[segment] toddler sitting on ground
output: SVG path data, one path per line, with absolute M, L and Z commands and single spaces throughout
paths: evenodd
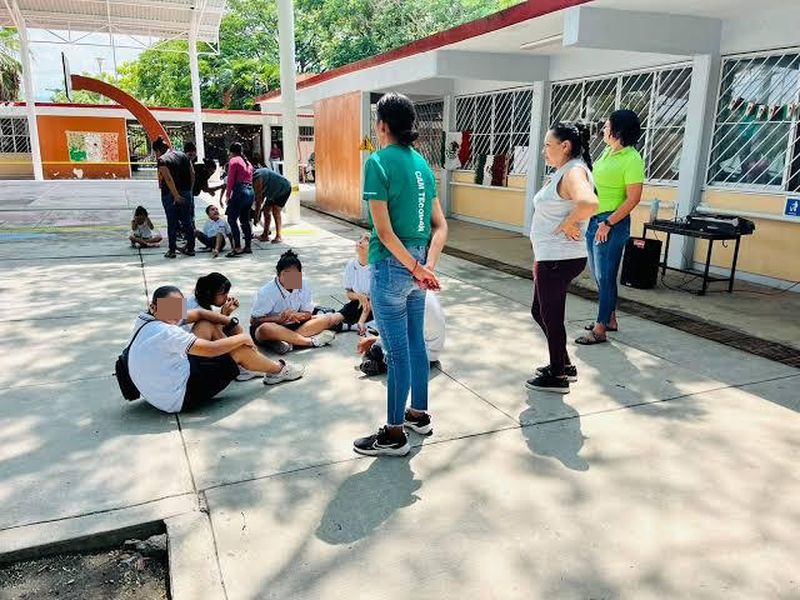
M 129 239 L 132 248 L 153 247 L 157 247 L 162 240 L 162 237 L 153 231 L 155 229 L 146 209 L 142 206 L 138 206 L 135 210 L 133 218 L 131 222 L 131 232 Z

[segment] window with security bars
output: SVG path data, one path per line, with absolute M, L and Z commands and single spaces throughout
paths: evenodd
M 723 60 L 721 82 L 716 113 L 716 122 L 710 156 L 707 183 L 713 186 L 731 186 L 770 190 L 800 191 L 800 89 L 800 53 L 796 50 L 779 54 L 727 58 Z
M 298 137 L 299 141 L 314 141 L 314 126 L 299 126 L 298 131 Z
M 530 149 L 530 133 L 533 93 L 531 88 L 520 88 L 478 95 L 456 97 L 456 131 L 471 131 L 469 160 L 463 167 L 468 170 L 475 167 L 477 157 L 481 155 L 507 155 L 509 162 L 509 174 L 527 175 Z
M 642 136 L 637 147 L 645 161 L 648 181 L 677 181 L 684 134 L 691 77 L 691 67 L 673 67 L 665 69 L 651 70 L 573 82 L 557 83 L 552 86 L 549 124 L 565 121 L 585 120 L 594 125 L 595 132 L 590 141 L 591 156 L 596 160 L 602 153 L 605 147 L 602 134 L 602 125 L 612 111 L 623 108 L 632 110 L 639 115 L 642 125 Z
M 415 149 L 424 157 L 432 168 L 439 168 L 443 167 L 442 158 L 443 128 L 443 115 L 444 105 L 442 100 L 430 102 L 416 103 L 415 108 L 417 117 L 416 126 L 419 136 L 414 145 Z
M 0 121 L 0 154 L 6 154 L 29 153 L 31 152 L 27 120 L 26 118 L 2 118 Z

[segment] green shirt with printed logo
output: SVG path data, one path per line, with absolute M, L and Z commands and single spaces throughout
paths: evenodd
M 392 144 L 372 154 L 365 163 L 363 199 L 367 201 L 384 201 L 388 203 L 389 214 L 393 230 L 406 247 L 427 246 L 431 237 L 431 216 L 433 200 L 436 196 L 436 184 L 433 172 L 423 157 L 413 148 Z M 369 248 L 369 263 L 373 264 L 391 256 L 390 252 L 381 242 L 374 227 L 370 211 L 370 222 L 373 226 Z
M 637 149 L 632 146 L 626 146 L 617 151 L 613 151 L 610 147 L 606 148 L 599 159 L 594 164 L 592 172 L 599 202 L 598 213 L 613 212 L 625 201 L 627 194 L 627 186 L 644 182 L 645 174 L 645 167 L 643 159 Z

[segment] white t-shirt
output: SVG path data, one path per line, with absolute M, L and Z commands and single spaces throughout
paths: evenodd
M 424 334 L 428 355 L 430 361 L 437 361 L 444 348 L 446 333 L 446 321 L 445 316 L 437 295 L 429 291 L 426 295 Z
M 369 264 L 365 265 L 361 265 L 357 258 L 352 258 L 347 264 L 344 271 L 344 286 L 346 290 L 351 290 L 357 293 L 369 295 L 371 284 L 371 267 Z
M 215 221 L 211 219 L 209 219 L 204 226 L 203 233 L 210 238 L 215 237 L 219 232 L 226 236 L 232 235 L 230 226 L 227 220 L 221 218 Z
M 312 312 L 315 306 L 311 290 L 305 284 L 300 288 L 290 292 L 283 287 L 276 277 L 260 289 L 256 294 L 251 311 L 251 316 L 256 318 L 277 315 L 287 310 L 303 312 Z
M 133 336 L 139 328 L 147 325 L 136 338 L 129 351 L 129 371 L 132 380 L 148 403 L 165 412 L 174 413 L 181 411 L 190 373 L 188 351 L 196 341 L 196 337 L 177 326 L 158 321 L 146 312 L 138 316 L 133 325 Z M 149 325 L 147 321 L 155 321 Z

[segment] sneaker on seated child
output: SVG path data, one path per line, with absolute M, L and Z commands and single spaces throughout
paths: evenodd
M 158 246 L 162 240 L 161 236 L 154 232 L 155 227 L 149 217 L 147 210 L 142 206 L 138 206 L 135 210 L 131 224 L 131 233 L 128 237 L 132 247 L 137 248 Z
M 297 254 L 290 250 L 281 255 L 276 267 L 277 276 L 262 287 L 257 293 L 253 303 L 250 322 L 250 334 L 257 343 L 264 344 L 281 354 L 289 351 L 295 347 L 318 347 L 330 344 L 335 338 L 333 330 L 342 323 L 343 317 L 341 313 L 314 314 L 315 304 L 310 288 L 302 281 L 302 266 Z
M 210 250 L 213 257 L 217 257 L 226 244 L 225 238 L 228 237 L 232 244 L 232 232 L 229 224 L 227 220 L 220 218 L 220 213 L 218 208 L 213 205 L 206 206 L 206 213 L 210 219 L 204 225 L 203 231 L 195 230 L 195 238 L 204 245 L 206 250 Z

